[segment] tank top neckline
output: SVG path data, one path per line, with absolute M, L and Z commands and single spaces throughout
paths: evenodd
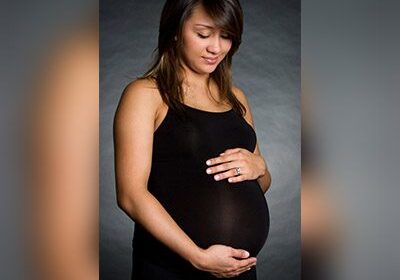
M 226 111 L 208 111 L 193 107 L 186 104 L 182 102 L 180 102 L 182 105 L 192 110 L 208 114 L 222 114 L 231 113 L 229 112 L 233 111 L 233 107 L 230 109 Z

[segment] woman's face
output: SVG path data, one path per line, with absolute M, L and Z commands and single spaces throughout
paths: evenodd
M 216 27 L 212 19 L 207 14 L 201 5 L 194 9 L 191 16 L 186 21 L 183 26 L 182 35 L 183 46 L 182 47 L 183 59 L 184 65 L 188 67 L 190 70 L 200 74 L 209 74 L 213 72 L 229 51 L 232 45 L 232 41 L 224 31 Z

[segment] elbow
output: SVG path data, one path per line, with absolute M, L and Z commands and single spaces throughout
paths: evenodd
M 117 197 L 117 206 L 126 213 L 130 215 L 131 216 L 133 215 L 132 210 L 133 209 L 132 204 L 127 196 L 119 195 Z
M 137 209 L 140 209 L 140 202 L 144 200 L 140 194 L 136 194 L 133 196 L 132 194 L 122 193 L 118 193 L 117 196 L 117 203 L 118 207 L 122 210 L 130 217 L 134 220 L 136 220 L 138 215 L 138 213 Z
M 272 181 L 272 179 L 271 175 L 269 171 L 267 171 L 267 191 L 271 185 Z
M 265 194 L 269 189 L 271 185 L 272 179 L 271 181 L 271 176 L 268 170 L 266 170 L 266 172 L 259 180 L 259 182 L 262 187 L 263 193 Z
M 125 210 L 127 207 L 128 202 L 127 201 L 126 197 L 125 197 L 121 195 L 117 195 L 117 203 L 118 207 L 122 210 Z
M 127 213 L 131 213 L 135 207 L 134 206 L 135 203 L 134 202 L 131 197 L 131 196 L 126 193 L 122 192 L 118 192 L 117 195 L 117 204 L 120 209 Z

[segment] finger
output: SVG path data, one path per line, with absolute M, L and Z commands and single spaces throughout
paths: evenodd
M 228 149 L 223 152 L 222 154 L 229 155 L 227 154 L 235 153 L 241 150 L 243 148 L 231 148 L 233 149 Z
M 217 181 L 232 177 L 237 176 L 237 174 L 236 176 L 237 172 L 236 169 L 231 169 L 225 172 L 221 173 L 220 173 L 214 176 L 214 179 Z
M 228 178 L 228 182 L 231 183 L 235 183 L 239 182 L 244 181 L 246 180 L 246 176 L 244 175 L 239 175 L 241 176 L 236 176 Z
M 251 153 L 251 154 L 253 153 L 248 150 L 244 148 L 234 148 L 236 149 L 232 149 L 225 151 L 227 152 L 221 153 L 225 155 L 236 153 L 243 153 L 241 154 Z
M 233 153 L 221 155 L 217 157 L 208 159 L 206 162 L 206 163 L 208 166 L 215 165 L 217 164 L 241 159 L 242 153 L 239 151 Z
M 232 269 L 225 272 L 221 273 L 221 276 L 223 273 L 224 277 L 234 277 L 240 275 L 240 274 L 249 270 L 253 267 L 255 267 L 256 263 L 256 261 L 255 263 L 256 258 L 251 258 L 253 261 L 246 266 L 240 267 L 240 266 L 236 264 L 235 267 L 235 269 Z
M 212 274 L 218 278 L 231 278 L 237 276 L 232 273 L 221 273 L 219 274 Z
M 232 248 L 231 251 L 231 256 L 237 258 L 248 258 L 250 256 L 249 252 L 246 252 L 248 251 L 242 249 L 238 249 Z
M 234 272 L 236 273 L 230 273 L 225 275 L 225 278 L 230 278 L 235 277 L 241 274 L 238 272 Z
M 234 273 L 240 274 L 249 270 L 251 269 L 256 265 L 250 265 L 243 268 L 239 269 Z
M 236 260 L 240 263 L 238 263 L 238 268 L 236 269 L 241 269 L 248 266 L 256 265 L 257 259 L 255 257 L 251 257 L 246 259 L 240 260 Z
M 221 172 L 232 169 L 233 168 L 239 164 L 235 162 L 226 162 L 228 163 L 223 163 L 216 166 L 210 167 L 206 169 L 206 173 L 208 174 L 212 174 Z
M 227 272 L 226 277 L 231 278 L 231 277 L 235 277 L 251 269 L 253 267 L 244 267 L 246 268 L 239 269 L 233 272 L 228 273 Z
M 219 275 L 223 275 L 223 276 L 228 278 L 237 276 L 242 273 L 246 271 L 252 269 L 250 268 L 256 265 L 256 264 L 254 260 L 257 260 L 254 258 L 250 258 L 253 259 L 253 263 L 252 261 L 249 265 L 242 267 L 238 264 L 237 264 L 234 266 L 235 268 L 222 273 Z

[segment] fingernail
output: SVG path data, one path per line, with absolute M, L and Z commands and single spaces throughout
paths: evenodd
M 207 169 L 206 171 L 209 175 L 211 173 L 211 169 Z
M 219 180 L 220 178 L 220 176 L 218 175 L 216 175 L 214 176 L 215 180 Z
M 208 159 L 206 162 L 207 165 L 210 165 L 211 163 L 210 159 L 209 161 Z
M 232 178 L 228 178 L 228 181 L 231 182 L 232 182 Z
M 245 257 L 248 257 L 249 256 L 249 252 L 246 251 L 245 253 Z
M 220 154 L 221 156 L 225 154 L 223 153 Z

